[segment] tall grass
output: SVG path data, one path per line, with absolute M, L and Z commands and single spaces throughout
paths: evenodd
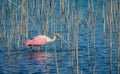
M 118 0 L 115 1 L 111 0 L 109 1 L 111 2 L 103 1 L 101 10 L 96 10 L 100 8 L 99 4 L 99 0 L 96 1 L 98 2 L 94 2 L 94 0 L 88 0 L 87 9 L 88 13 L 85 13 L 81 10 L 84 8 L 80 7 L 85 4 L 83 2 L 81 6 L 79 3 L 83 1 L 75 0 L 65 0 L 58 0 L 60 1 L 52 0 L 16 0 L 18 1 L 11 0 L 7 0 L 8 4 L 9 18 L 7 15 L 7 11 L 4 4 L 4 1 L 2 1 L 1 10 L 1 26 L 2 31 L 0 35 L 0 39 L 5 39 L 3 40 L 8 42 L 7 43 L 3 43 L 7 46 L 8 54 L 9 59 L 10 57 L 10 53 L 13 48 L 13 46 L 17 47 L 19 52 L 17 53 L 20 53 L 20 49 L 24 49 L 22 47 L 23 41 L 28 39 L 31 38 L 30 36 L 34 36 L 37 34 L 43 34 L 48 36 L 52 36 L 57 32 L 61 34 L 68 42 L 69 43 L 65 45 L 63 41 L 61 39 L 60 44 L 60 56 L 62 57 L 64 53 L 62 52 L 67 50 L 68 55 L 68 66 L 72 66 L 73 70 L 73 72 L 77 74 L 81 73 L 85 73 L 81 69 L 80 73 L 81 66 L 82 67 L 79 60 L 79 54 L 81 47 L 81 43 L 79 42 L 83 40 L 81 39 L 80 38 L 80 33 L 83 32 L 81 28 L 86 29 L 86 34 L 88 35 L 82 35 L 86 38 L 83 39 L 87 38 L 85 47 L 87 47 L 87 57 L 88 63 L 87 61 L 88 67 L 88 73 L 90 74 L 91 72 L 91 61 L 94 61 L 93 70 L 93 74 L 97 74 L 97 56 L 96 50 L 97 48 L 97 39 L 96 35 L 97 31 L 97 25 L 102 25 L 103 33 L 104 43 L 104 51 L 106 51 L 107 44 L 108 45 L 110 46 L 110 74 L 112 74 L 113 68 L 112 70 L 113 65 L 113 61 L 112 60 L 114 56 L 112 56 L 113 54 L 113 45 L 114 39 L 113 41 L 115 31 L 119 32 L 118 33 L 118 49 L 117 60 L 118 58 L 117 65 L 117 73 L 119 74 L 120 56 L 120 24 L 119 20 L 120 10 L 120 1 Z M 57 53 L 57 49 L 59 50 L 56 45 L 56 43 L 53 43 L 51 47 L 54 49 L 55 58 L 56 70 L 57 74 L 59 74 L 60 73 Z M 99 17 L 102 13 L 102 22 L 100 21 L 98 19 L 98 15 Z M 84 20 L 87 25 L 86 28 L 80 26 L 85 26 L 83 22 L 84 22 Z M 49 47 L 50 46 L 46 45 L 46 52 L 48 51 Z M 7 16 L 10 23 L 7 23 L 6 17 L 7 19 Z M 30 31 L 38 31 L 37 32 L 31 32 L 31 35 L 30 35 Z M 7 28 L 7 26 L 10 26 L 10 29 Z M 94 57 L 93 60 L 91 60 L 92 56 Z M 91 48 L 93 51 L 93 53 L 91 53 Z M 110 39 L 109 43 L 106 42 Z M 88 16 L 84 16 L 84 14 L 86 15 Z M 108 36 L 110 36 L 109 38 L 108 40 Z M 97 22 L 101 22 L 102 23 L 99 23 Z M 93 54 L 94 55 L 90 55 L 90 54 Z M 97 6 L 97 7 L 94 6 L 98 5 Z M 98 14 L 101 13 L 100 15 Z M 104 62 L 105 64 L 105 59 Z

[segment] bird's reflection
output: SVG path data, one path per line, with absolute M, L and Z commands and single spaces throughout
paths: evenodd
M 32 73 L 33 71 L 36 72 L 40 72 L 40 74 L 45 73 L 47 73 L 49 70 L 49 65 L 47 64 L 50 64 L 52 60 L 52 56 L 53 58 L 52 54 L 51 54 L 47 52 L 41 52 L 31 51 L 33 52 L 29 52 L 25 53 L 25 56 L 27 60 L 27 67 L 30 68 L 32 65 L 32 71 L 33 69 Z M 30 69 L 28 69 L 28 70 L 29 70 Z
M 37 52 L 34 51 L 26 53 L 26 57 L 29 59 L 32 59 L 38 62 L 40 62 L 40 63 L 49 61 L 52 56 L 50 53 L 46 52 Z

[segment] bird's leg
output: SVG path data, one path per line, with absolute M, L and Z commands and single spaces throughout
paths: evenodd
M 40 53 L 40 47 L 42 46 L 38 46 L 38 50 Z
M 31 47 L 34 52 L 34 46 L 31 46 Z

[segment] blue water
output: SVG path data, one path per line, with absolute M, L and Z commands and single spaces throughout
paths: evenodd
M 75 56 L 74 53 L 76 52 L 71 49 L 69 57 L 68 54 L 68 50 L 67 48 L 63 48 L 62 52 L 60 48 L 56 46 L 56 55 L 54 52 L 55 49 L 53 48 L 48 48 L 47 54 L 45 54 L 46 45 L 44 46 L 42 46 L 39 54 L 35 54 L 38 52 L 36 47 L 34 51 L 32 51 L 32 49 L 28 47 L 22 47 L 19 52 L 21 53 L 17 54 L 19 49 L 11 48 L 10 55 L 7 54 L 7 48 L 3 46 L 1 46 L 0 51 L 0 74 L 49 74 L 56 74 L 56 62 L 57 62 L 58 70 L 60 74 L 75 74 L 76 71 L 75 66 Z M 109 53 L 110 48 L 109 46 L 103 47 L 104 44 L 103 44 L 101 40 L 102 40 L 102 35 L 100 38 L 100 36 L 96 38 L 96 74 L 100 74 L 102 73 L 109 74 L 110 72 L 110 61 L 109 63 L 110 57 Z M 78 53 L 79 63 L 79 71 L 82 71 L 83 74 L 88 74 L 88 52 L 87 45 L 85 45 L 84 41 L 86 41 L 83 37 L 80 36 Z M 112 70 L 113 74 L 116 74 L 117 72 L 117 46 L 114 46 L 112 52 Z M 90 46 L 90 74 L 94 73 L 93 72 L 94 62 L 93 50 L 93 47 Z M 44 55 L 44 56 L 40 58 L 40 55 Z M 55 42 L 59 42 L 59 38 L 58 40 Z M 115 45 L 114 42 L 113 45 Z M 2 44 L 3 45 L 4 41 Z M 10 56 L 9 58 L 7 57 Z M 90 45 L 92 45 L 91 43 Z M 57 60 L 56 59 L 57 56 Z M 97 40 L 98 39 L 100 40 Z
M 23 42 L 27 39 L 25 39 L 25 33 L 23 29 L 23 31 L 22 38 L 20 44 L 20 48 L 18 48 L 17 41 L 19 36 L 16 27 L 13 28 L 17 31 L 14 32 L 14 39 L 16 39 L 11 42 L 10 50 L 10 54 L 8 54 L 8 41 L 10 38 L 11 28 L 10 13 L 7 0 L 0 0 L 0 11 L 2 11 L 2 2 L 4 3 L 6 14 L 6 18 L 4 19 L 6 28 L 7 35 L 6 39 L 4 39 L 3 34 L 2 21 L 0 21 L 0 74 L 57 74 L 59 71 L 59 74 L 76 74 L 76 64 L 75 45 L 76 39 L 70 40 L 72 39 L 71 37 L 74 37 L 76 29 L 77 28 L 78 28 L 78 63 L 79 73 L 86 74 L 93 74 L 94 64 L 94 52 L 93 33 L 93 29 L 92 27 L 93 23 L 91 23 L 92 19 L 91 18 L 90 23 L 88 29 L 87 28 L 86 24 L 87 26 L 88 6 L 88 0 L 70 0 L 70 13 L 69 18 L 70 16 L 71 29 L 69 32 L 71 36 L 69 37 L 70 47 L 70 49 L 68 49 L 68 44 L 63 43 L 63 47 L 61 48 L 60 44 L 61 40 L 59 39 L 58 39 L 54 42 L 50 44 L 47 44 L 41 47 L 40 52 L 37 51 L 37 47 L 34 47 L 34 51 L 29 47 L 27 47 L 23 46 Z M 98 1 L 98 9 L 97 6 L 97 1 L 93 0 L 94 4 L 93 5 L 94 10 L 94 14 L 96 17 L 96 21 L 97 21 L 96 25 L 95 36 L 96 62 L 96 74 L 110 74 L 110 34 L 110 29 L 108 25 L 110 23 L 107 23 L 106 34 L 106 41 L 104 41 L 103 31 L 102 10 L 102 5 L 103 1 L 107 4 L 108 4 L 108 7 L 106 4 L 106 17 L 107 15 L 107 10 L 109 6 L 109 1 L 108 0 L 104 1 L 104 0 Z M 44 34 L 44 28 L 45 30 L 44 24 L 43 26 L 45 20 L 43 19 L 45 16 L 46 12 L 43 13 L 41 7 L 42 1 L 40 0 L 40 7 L 39 5 L 40 11 L 40 20 L 38 21 L 37 11 L 36 6 L 36 0 L 33 3 L 34 11 L 33 15 L 29 4 L 28 8 L 29 15 L 28 20 L 28 28 L 29 33 L 28 38 L 31 38 L 39 34 Z M 59 1 L 55 1 L 56 5 L 55 9 L 54 10 L 54 14 L 48 18 L 48 36 L 52 37 L 56 32 L 61 34 L 60 27 L 62 17 L 60 13 L 60 6 Z M 116 25 L 114 25 L 113 37 L 112 56 L 112 72 L 113 74 L 117 74 L 117 70 L 118 56 L 117 58 L 118 50 L 118 31 Z M 67 36 L 68 32 L 67 27 L 67 20 L 63 17 L 62 30 L 62 35 L 66 41 L 68 41 L 68 37 Z M 80 25 L 76 27 L 76 25 L 74 21 L 74 16 L 72 15 L 76 15 L 78 20 L 82 21 L 77 25 Z M 88 40 L 89 40 L 90 61 L 88 61 Z M 20 20 L 20 10 L 19 8 L 16 12 L 18 15 L 17 19 Z M 13 5 L 11 6 L 11 10 L 14 10 L 18 7 Z M 66 16 L 64 17 L 68 16 L 67 11 L 68 9 L 66 8 L 64 13 Z M 21 1 L 17 3 L 17 0 L 13 1 L 19 5 L 21 5 Z M 67 1 L 69 0 L 65 0 L 65 7 L 67 7 Z M 20 22 L 15 23 L 15 26 L 16 26 L 20 24 Z M 2 19 L 1 12 L 0 13 L 0 20 Z M 79 11 L 80 15 L 77 14 L 77 11 Z M 88 66 L 88 62 L 90 63 L 90 66 Z M 47 1 L 45 0 L 44 5 Z M 47 10 L 49 11 L 48 14 L 51 10 Z M 73 13 L 71 12 L 76 11 Z M 50 9 L 49 6 L 48 9 Z M 88 34 L 87 31 L 87 29 L 88 30 Z M 83 18 L 78 18 L 81 17 Z M 90 67 L 90 72 L 89 70 Z

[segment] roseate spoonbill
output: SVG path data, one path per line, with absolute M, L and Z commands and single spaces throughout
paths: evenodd
M 55 38 L 60 38 L 66 43 L 67 43 L 60 34 L 56 33 L 53 38 L 49 38 L 48 36 L 43 35 L 39 35 L 31 39 L 27 40 L 24 42 L 24 46 L 33 46 L 31 47 L 36 46 L 38 46 L 38 52 L 40 48 L 40 47 L 45 44 L 48 43 L 53 42 L 57 39 Z

